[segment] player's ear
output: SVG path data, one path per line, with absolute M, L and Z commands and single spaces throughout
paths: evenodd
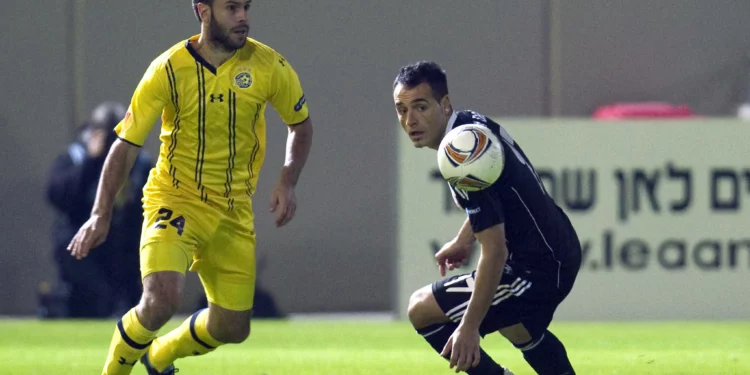
M 199 17 L 199 19 L 202 23 L 203 20 L 210 19 L 210 14 L 211 8 L 207 5 L 203 3 L 197 3 L 196 6 L 196 12 Z
M 449 95 L 446 94 L 441 100 L 440 104 L 443 111 L 445 115 L 450 115 L 452 111 L 452 107 L 450 101 Z

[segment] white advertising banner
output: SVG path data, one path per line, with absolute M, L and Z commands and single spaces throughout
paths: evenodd
M 583 264 L 572 293 L 559 308 L 556 317 L 565 320 L 750 319 L 750 124 L 736 120 L 704 119 L 681 121 L 633 121 L 609 122 L 582 120 L 540 120 L 498 119 L 520 145 L 535 167 L 549 192 L 570 217 L 579 235 L 583 248 Z M 399 217 L 397 305 L 399 315 L 405 317 L 409 297 L 413 291 L 440 278 L 433 255 L 447 241 L 453 238 L 465 218 L 465 213 L 456 207 L 437 169 L 435 150 L 414 148 L 406 135 L 399 138 Z M 479 251 L 477 247 L 470 265 L 451 273 L 468 272 L 476 267 Z

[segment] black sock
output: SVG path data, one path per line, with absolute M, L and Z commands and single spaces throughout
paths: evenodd
M 439 354 L 443 349 L 448 340 L 458 326 L 458 323 L 446 323 L 444 324 L 437 324 L 416 330 Z M 472 375 L 504 375 L 504 368 L 494 362 L 490 356 L 480 348 L 480 361 L 478 365 L 469 369 L 466 373 Z
M 515 346 L 522 351 L 524 358 L 531 367 L 540 375 L 575 375 L 573 368 L 567 356 L 566 350 L 563 345 L 554 334 L 547 330 L 540 339 L 521 345 Z

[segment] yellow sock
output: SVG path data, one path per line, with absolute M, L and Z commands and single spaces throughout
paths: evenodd
M 223 344 L 211 336 L 207 329 L 207 323 L 208 309 L 204 309 L 195 313 L 190 317 L 184 321 L 181 325 L 165 335 L 155 339 L 149 350 L 149 359 L 151 363 L 157 370 L 161 371 L 178 359 L 189 356 L 194 356 L 206 354 L 214 350 L 219 346 Z
M 103 370 L 103 375 L 128 375 L 140 358 L 148 349 L 157 332 L 146 330 L 139 321 L 134 308 L 127 312 L 117 324 L 109 349 L 109 354 Z

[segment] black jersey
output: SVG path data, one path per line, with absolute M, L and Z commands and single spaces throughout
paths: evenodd
M 451 118 L 446 132 L 461 125 L 476 124 L 489 128 L 500 141 L 504 158 L 504 167 L 498 180 L 489 187 L 480 191 L 470 192 L 450 187 L 457 202 L 467 213 L 474 233 L 504 222 L 509 258 L 512 262 L 522 263 L 531 267 L 547 269 L 553 272 L 569 260 L 580 259 L 580 244 L 576 233 L 566 214 L 547 193 L 531 162 L 507 131 L 497 123 L 474 111 L 457 111 Z

